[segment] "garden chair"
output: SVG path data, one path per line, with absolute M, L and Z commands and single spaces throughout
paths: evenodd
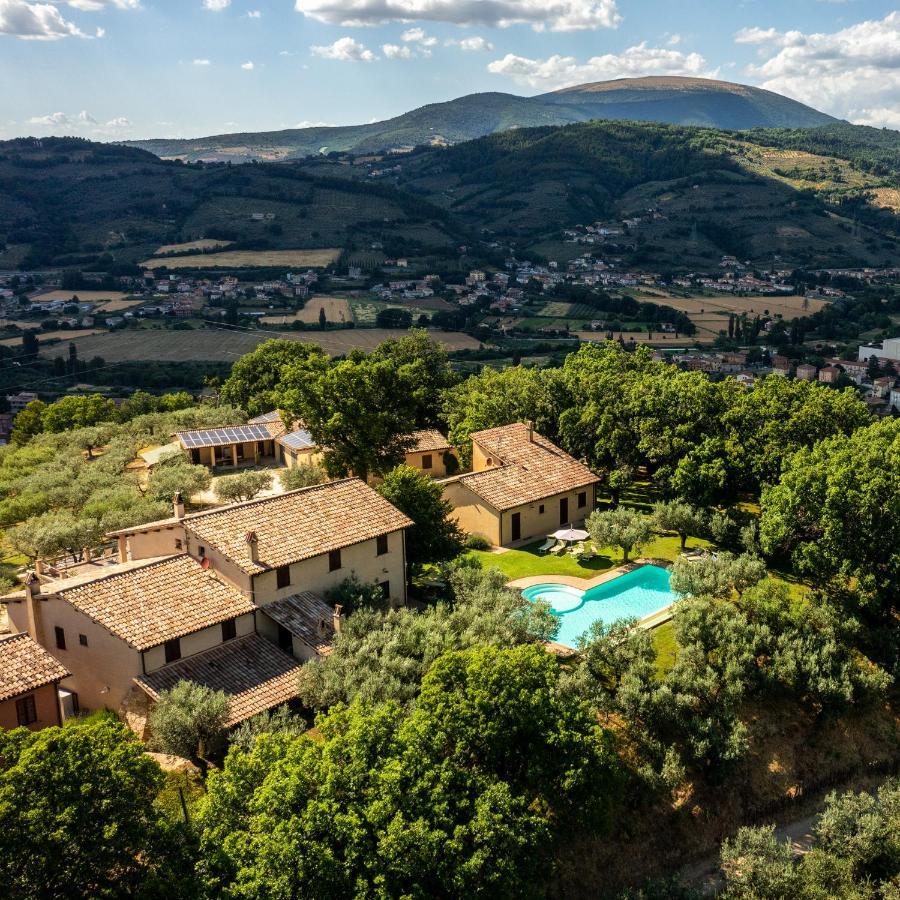
M 545 543 L 540 546 L 537 551 L 540 554 L 544 554 L 550 551 L 555 545 L 557 543 L 555 538 L 549 537 L 545 542 Z

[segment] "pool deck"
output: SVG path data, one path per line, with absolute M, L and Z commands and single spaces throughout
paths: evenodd
M 547 584 L 561 584 L 581 590 L 586 591 L 647 565 L 655 565 L 666 569 L 671 565 L 670 561 L 650 558 L 640 558 L 626 564 L 616 567 L 589 579 L 574 576 L 556 575 L 547 574 L 516 579 L 508 583 L 507 587 L 521 590 L 530 587 Z

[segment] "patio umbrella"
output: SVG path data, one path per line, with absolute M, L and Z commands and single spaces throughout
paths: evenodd
M 564 528 L 557 531 L 551 535 L 555 539 L 563 541 L 582 541 L 589 538 L 589 532 L 582 529 L 568 528 Z

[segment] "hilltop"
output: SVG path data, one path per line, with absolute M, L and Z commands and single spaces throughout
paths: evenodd
M 789 98 L 754 87 L 707 79 L 671 77 L 650 77 L 583 84 L 532 97 L 493 92 L 472 94 L 443 103 L 430 104 L 390 119 L 365 125 L 289 129 L 269 132 L 228 134 L 184 140 L 152 139 L 128 143 L 164 158 L 240 162 L 252 159 L 273 160 L 303 157 L 323 152 L 374 152 L 426 144 L 452 144 L 512 129 L 549 125 L 564 125 L 596 119 L 616 119 L 714 127 L 735 130 L 758 128 L 807 128 L 835 123 L 835 119 Z
M 0 234 L 8 249 L 0 253 L 0 267 L 78 266 L 86 269 L 142 262 L 163 246 L 203 240 L 210 269 L 219 251 L 344 250 L 366 267 L 387 257 L 412 257 L 431 269 L 458 264 L 458 248 L 490 238 L 543 258 L 566 260 L 584 248 L 564 241 L 564 229 L 600 221 L 642 220 L 641 225 L 597 251 L 632 265 L 678 270 L 704 270 L 728 253 L 761 265 L 808 266 L 890 265 L 896 259 L 900 229 L 900 134 L 839 123 L 815 129 L 761 129 L 734 131 L 650 123 L 597 121 L 509 130 L 449 147 L 424 147 L 409 153 L 360 159 L 347 155 L 241 166 L 166 161 L 139 149 L 71 139 L 19 140 L 0 144 Z

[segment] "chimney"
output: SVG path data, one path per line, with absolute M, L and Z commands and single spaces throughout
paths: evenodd
M 185 514 L 185 505 L 182 496 L 180 492 L 176 492 L 173 497 L 173 512 L 175 520 L 180 520 L 184 518 Z
M 251 531 L 246 534 L 245 539 L 247 544 L 249 557 L 251 562 L 255 563 L 259 563 L 258 544 L 258 537 L 255 531 Z
M 24 580 L 25 601 L 26 605 L 27 628 L 30 636 L 33 640 L 39 642 L 37 621 L 38 623 L 38 613 L 36 605 L 36 600 L 41 592 L 41 588 L 39 580 L 34 572 L 29 572 Z
M 534 428 L 533 421 L 527 420 L 525 424 L 526 426 L 526 438 L 529 443 L 533 442 L 533 434 Z
M 333 615 L 333 626 L 335 634 L 337 635 L 341 633 L 343 615 L 342 617 L 342 605 L 338 604 L 334 606 Z

